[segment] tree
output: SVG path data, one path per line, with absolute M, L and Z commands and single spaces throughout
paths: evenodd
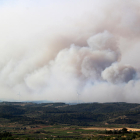
M 122 133 L 125 134 L 123 133 L 128 133 L 127 128 L 122 128 Z

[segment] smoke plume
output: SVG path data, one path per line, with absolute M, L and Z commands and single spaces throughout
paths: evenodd
M 140 35 L 140 1 L 138 0 L 133 1 L 129 0 L 120 1 L 122 0 L 99 0 L 98 2 L 95 0 L 73 0 L 69 1 L 59 0 L 54 0 L 50 1 L 46 0 L 40 0 L 39 2 L 31 0 L 30 1 L 24 0 L 15 0 L 12 3 L 8 0 L 0 2 L 0 74 L 0 91 L 1 99 L 6 100 L 21 100 L 25 101 L 30 100 L 44 100 L 55 101 L 76 102 L 78 98 L 82 102 L 133 102 L 140 103 L 139 99 L 140 81 L 140 67 L 139 63 L 140 41 L 139 39 Z

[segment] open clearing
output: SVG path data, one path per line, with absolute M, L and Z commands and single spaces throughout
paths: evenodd
M 101 130 L 99 131 L 104 130 L 121 130 L 123 128 L 113 128 L 99 127 L 89 127 L 87 128 L 83 128 L 81 129 L 88 130 Z M 128 131 L 140 131 L 140 129 L 136 128 L 130 128 L 126 127 Z

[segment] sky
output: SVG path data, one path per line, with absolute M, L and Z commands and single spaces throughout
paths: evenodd
M 140 67 L 139 63 L 140 57 L 139 53 L 140 51 L 140 0 L 122 0 L 55 0 L 0 0 L 0 100 L 11 101 L 29 101 L 44 100 L 58 102 L 117 102 L 140 103 Z

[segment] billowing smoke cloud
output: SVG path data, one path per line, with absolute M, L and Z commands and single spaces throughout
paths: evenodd
M 120 65 L 115 65 L 115 64 L 105 69 L 102 73 L 102 75 L 103 79 L 107 80 L 109 82 L 115 83 L 128 82 L 133 79 L 134 79 L 136 72 L 134 68 L 128 65 L 122 65 L 124 66 Z
M 138 61 L 140 57 L 139 53 L 140 49 L 140 23 L 140 1 L 138 0 L 133 1 L 129 0 L 120 1 L 122 0 L 99 0 L 98 2 L 94 0 L 73 0 L 69 1 L 59 0 L 54 0 L 50 1 L 46 0 L 40 0 L 39 2 L 31 0 L 29 1 L 25 0 L 15 1 L 12 3 L 8 0 L 0 4 L 0 69 L 0 89 L 1 99 L 8 100 L 39 100 L 62 101 L 77 101 L 77 99 L 84 102 L 117 102 L 121 101 L 128 102 L 136 102 L 140 103 L 139 99 L 140 81 L 140 66 Z M 76 96 L 78 92 L 79 97 Z

